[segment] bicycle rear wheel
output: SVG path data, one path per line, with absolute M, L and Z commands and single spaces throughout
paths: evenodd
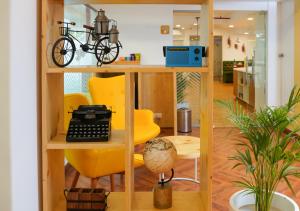
M 104 64 L 109 64 L 114 62 L 117 58 L 119 54 L 119 44 L 117 43 L 110 43 L 109 41 L 109 37 L 104 37 L 98 41 L 95 47 L 95 55 L 98 61 L 103 63 Z
M 52 57 L 53 61 L 56 65 L 60 67 L 64 67 L 70 64 L 72 61 L 74 57 L 76 48 L 74 43 L 70 38 L 66 37 L 62 37 L 55 42 L 52 49 Z

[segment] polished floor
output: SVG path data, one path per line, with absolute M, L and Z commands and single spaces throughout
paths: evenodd
M 241 138 L 239 131 L 235 128 L 233 128 L 230 122 L 226 118 L 226 112 L 217 106 L 214 106 L 214 129 L 213 168 L 213 211 L 228 211 L 228 201 L 230 197 L 235 191 L 240 190 L 231 182 L 244 175 L 242 169 L 232 169 L 233 163 L 227 159 L 228 157 L 233 154 L 236 149 L 235 142 L 236 138 Z M 135 170 L 135 191 L 151 191 L 153 186 L 157 180 L 157 176 L 148 171 L 145 167 L 141 167 Z M 194 160 L 181 160 L 176 163 L 175 172 L 175 177 L 194 177 Z M 216 82 L 214 91 L 215 95 L 215 99 L 233 99 L 232 90 L 232 84 L 223 84 L 220 82 Z M 291 179 L 294 188 L 297 194 L 294 197 L 285 184 L 279 184 L 278 191 L 292 197 L 300 206 L 300 179 Z M 174 180 L 173 185 L 174 190 L 198 190 L 199 186 L 191 182 L 175 181 Z M 68 188 L 71 184 L 75 174 L 75 170 L 68 164 L 66 167 L 66 185 Z M 124 191 L 123 181 L 120 175 L 113 175 L 116 181 L 115 186 L 115 191 Z M 103 177 L 99 179 L 98 186 L 110 190 L 110 186 L 109 177 Z M 77 186 L 80 187 L 89 187 L 91 181 L 87 178 L 82 176 L 79 179 Z M 173 131 L 169 129 L 162 129 L 162 136 L 168 135 L 173 133 Z M 199 134 L 199 129 L 194 129 L 191 135 L 198 136 Z M 137 151 L 141 151 L 142 147 L 137 149 Z

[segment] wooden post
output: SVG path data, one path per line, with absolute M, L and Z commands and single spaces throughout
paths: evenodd
M 125 73 L 125 128 L 126 134 L 125 143 L 125 147 L 126 145 L 125 152 L 125 194 L 126 192 L 125 198 L 126 202 L 125 206 L 125 210 L 130 211 L 132 210 L 133 203 L 134 189 L 134 167 L 133 163 L 134 149 L 134 130 L 133 132 L 134 124 L 134 73 Z

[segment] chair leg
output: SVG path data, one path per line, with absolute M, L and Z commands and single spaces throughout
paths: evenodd
M 76 171 L 75 176 L 72 183 L 71 187 L 74 188 L 76 187 L 80 174 L 78 171 Z
M 110 180 L 111 190 L 113 193 L 115 184 L 114 175 L 113 174 L 110 175 Z
M 98 181 L 99 177 L 97 178 L 91 178 L 91 188 L 96 188 L 97 186 Z

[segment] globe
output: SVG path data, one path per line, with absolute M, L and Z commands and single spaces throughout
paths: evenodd
M 157 138 L 146 142 L 143 156 L 145 165 L 147 169 L 148 169 L 152 172 L 158 174 L 166 172 L 171 170 L 174 166 L 176 161 L 177 155 L 177 151 L 173 143 L 167 139 L 165 138 Z

